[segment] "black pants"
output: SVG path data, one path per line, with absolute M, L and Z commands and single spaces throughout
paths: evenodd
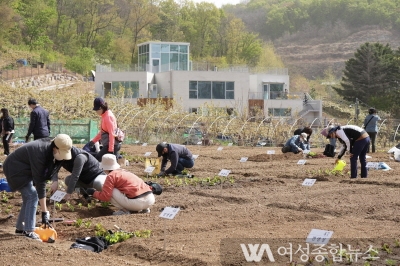
M 372 153 L 375 153 L 375 144 L 377 132 L 367 132 L 370 137 L 370 142 L 372 145 Z M 370 145 L 368 145 L 368 148 L 367 153 L 371 152 L 370 151 Z
M 10 153 L 9 147 L 9 143 L 12 139 L 13 133 L 8 133 L 10 134 L 7 134 L 2 137 L 2 141 L 4 149 L 4 153 L 5 155 L 9 155 Z

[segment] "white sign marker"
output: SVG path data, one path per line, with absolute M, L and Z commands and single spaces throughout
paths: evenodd
M 268 143 L 265 142 L 262 142 L 258 145 L 264 146 Z
M 176 215 L 179 212 L 180 208 L 166 207 L 165 207 L 163 211 L 161 213 L 159 217 L 172 220 Z
M 58 190 L 50 197 L 50 201 L 51 200 L 59 202 L 62 200 L 67 193 L 63 191 Z
M 228 146 L 232 146 L 234 144 L 232 143 L 228 143 Z
M 240 162 L 246 162 L 248 159 L 248 157 L 241 157 Z
M 150 174 L 154 171 L 155 167 L 151 166 L 147 166 L 149 167 L 145 167 L 147 168 L 143 171 Z
M 275 154 L 275 150 L 267 150 L 267 154 Z
M 150 156 L 152 152 L 147 152 L 143 155 L 146 157 Z
M 231 170 L 223 169 L 222 169 L 218 175 L 220 176 L 227 177 L 229 175 L 230 171 Z
M 300 160 L 296 163 L 299 165 L 305 165 L 305 164 L 307 160 Z
M 304 186 L 308 186 L 310 187 L 314 185 L 316 181 L 316 179 L 305 179 L 302 184 Z
M 202 145 L 202 141 L 198 141 L 200 142 L 197 142 L 197 145 Z
M 200 156 L 198 155 L 192 155 L 193 159 L 197 160 L 196 159 Z
M 309 154 L 310 152 L 310 150 L 303 150 L 303 154 Z
M 223 147 L 219 147 L 218 146 L 217 151 L 219 151 L 223 150 Z
M 143 143 L 142 146 L 147 146 L 147 143 Z
M 328 244 L 328 243 L 330 239 L 333 234 L 333 231 L 329 231 L 317 229 L 312 229 L 308 236 L 306 240 L 307 243 L 316 244 Z
M 136 139 L 135 144 L 138 144 L 139 142 L 139 140 L 137 140 Z
M 367 163 L 366 167 L 370 169 L 379 169 L 379 162 L 367 162 Z

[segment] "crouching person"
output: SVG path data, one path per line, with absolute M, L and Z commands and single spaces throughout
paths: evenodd
M 292 152 L 296 154 L 305 150 L 306 150 L 304 143 L 307 139 L 307 135 L 306 133 L 302 133 L 299 135 L 295 135 L 288 140 L 282 149 L 282 151 L 283 153 Z
M 152 183 L 149 185 L 136 175 L 128 171 L 121 169 L 116 160 L 116 156 L 112 154 L 104 154 L 100 165 L 107 174 L 104 184 L 101 191 L 97 191 L 93 188 L 89 188 L 86 190 L 88 194 L 101 201 L 109 201 L 116 207 L 120 209 L 120 210 L 113 213 L 113 215 L 130 214 L 130 212 L 146 213 L 150 213 L 150 206 L 154 205 L 155 201 L 154 194 L 158 195 L 161 194 L 162 190 L 160 185 L 156 183 Z

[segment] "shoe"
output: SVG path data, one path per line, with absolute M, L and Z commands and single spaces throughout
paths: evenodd
M 113 215 L 126 215 L 131 213 L 128 211 L 126 212 L 122 210 L 117 211 L 113 212 Z
M 40 235 L 38 235 L 34 232 L 29 232 L 31 233 L 26 232 L 25 235 L 25 237 L 35 240 L 42 242 L 42 241 L 39 236 Z
M 27 233 L 23 230 L 20 230 L 16 229 L 15 231 L 15 235 L 19 236 L 23 236 Z

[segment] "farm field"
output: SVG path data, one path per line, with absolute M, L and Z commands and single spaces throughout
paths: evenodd
M 51 210 L 51 216 L 72 220 L 82 220 L 82 226 L 67 225 L 61 222 L 55 224 L 59 237 L 55 243 L 42 243 L 14 235 L 16 217 L 21 199 L 19 194 L 1 193 L 0 234 L 0 253 L 2 265 L 210 265 L 291 265 L 289 255 L 280 256 L 274 251 L 276 263 L 271 263 L 266 254 L 260 263 L 247 262 L 238 243 L 269 243 L 287 247 L 289 242 L 304 241 L 312 229 L 334 231 L 329 244 L 353 243 L 365 253 L 368 243 L 375 244 L 381 258 L 366 264 L 365 260 L 353 261 L 352 265 L 400 265 L 400 252 L 396 240 L 400 238 L 399 226 L 400 218 L 400 164 L 391 160 L 385 149 L 371 155 L 370 162 L 386 162 L 393 170 L 370 170 L 368 178 L 349 180 L 349 157 L 343 157 L 347 164 L 342 176 L 332 173 L 334 158 L 308 158 L 305 165 L 296 164 L 304 155 L 290 153 L 282 154 L 279 148 L 223 146 L 223 150 L 217 151 L 218 146 L 188 146 L 192 153 L 200 155 L 190 173 L 194 175 L 194 179 L 170 178 L 149 179 L 144 172 L 145 164 L 143 160 L 145 152 L 152 152 L 151 157 L 156 157 L 155 145 L 142 146 L 122 145 L 122 151 L 134 159 L 125 168 L 148 180 L 159 182 L 164 188 L 162 195 L 156 197 L 156 203 L 149 214 L 111 215 L 115 207 L 92 203 L 89 209 L 87 203 L 76 194 L 70 202 L 73 210 L 65 204 L 53 214 L 53 203 L 48 205 Z M 99 253 L 69 248 L 75 239 L 95 235 L 95 224 L 101 224 L 105 229 L 116 230 L 114 224 L 128 232 L 150 230 L 152 236 L 131 238 L 111 246 Z M 174 220 L 160 219 L 160 212 L 165 206 L 179 206 L 180 210 Z M 342 261 L 333 262 L 329 259 L 325 264 L 314 261 L 312 265 L 345 265 L 347 261 L 343 255 Z M 301 186 L 305 178 L 317 179 L 312 187 Z M 227 178 L 215 178 L 223 168 L 231 171 Z M 381 249 L 383 243 L 388 243 L 391 254 Z M 293 255 L 298 265 L 307 265 Z M 61 180 L 68 174 L 62 170 L 59 175 Z M 267 150 L 275 150 L 276 154 L 268 155 Z M 247 162 L 240 162 L 241 157 L 248 157 Z M 323 149 L 312 149 L 319 154 Z

